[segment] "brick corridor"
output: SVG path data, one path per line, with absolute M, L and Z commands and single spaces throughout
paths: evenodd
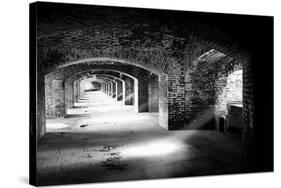
M 68 110 L 68 117 L 61 119 L 52 119 L 47 121 L 47 132 L 39 141 L 38 146 L 37 161 L 38 179 L 41 185 L 77 183 L 82 182 L 94 182 L 132 180 L 144 179 L 165 178 L 214 174 L 234 173 L 241 172 L 241 152 L 240 140 L 232 136 L 213 131 L 197 131 L 193 130 L 173 131 L 168 131 L 158 126 L 158 113 L 135 113 L 132 106 L 126 106 L 99 91 L 86 93 L 78 103 L 75 103 L 74 108 Z

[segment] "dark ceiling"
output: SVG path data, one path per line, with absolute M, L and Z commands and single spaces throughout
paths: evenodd
M 93 24 L 101 24 L 106 23 L 104 27 L 111 24 L 118 25 L 128 25 L 128 27 L 133 27 L 137 26 L 142 27 L 154 27 L 150 29 L 157 29 L 157 27 L 167 27 L 169 31 L 175 32 L 180 36 L 183 30 L 188 30 L 190 23 L 198 23 L 217 29 L 226 34 L 250 51 L 256 51 L 258 48 L 263 48 L 257 44 L 268 44 L 269 46 L 273 46 L 273 40 L 267 40 L 269 39 L 273 39 L 273 18 L 268 16 L 258 16 L 227 14 L 182 11 L 160 10 L 150 9 L 130 8 L 103 6 L 71 4 L 55 3 L 49 3 L 39 2 L 37 11 L 38 19 L 38 35 L 51 34 L 55 32 L 73 30 L 90 27 Z

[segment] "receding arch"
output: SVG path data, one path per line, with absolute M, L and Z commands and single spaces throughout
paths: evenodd
M 119 74 L 119 76 L 126 75 L 124 76 L 131 78 L 129 79 L 133 80 L 133 90 L 132 92 L 133 96 L 129 93 L 126 95 L 125 96 L 129 96 L 130 97 L 128 98 L 132 98 L 134 102 L 133 101 L 134 108 L 136 112 L 141 112 L 141 110 L 139 104 L 142 104 L 140 103 L 139 102 L 139 93 L 143 91 L 139 91 L 139 83 L 138 78 L 137 78 L 131 74 L 117 70 L 111 69 L 90 69 L 88 70 L 80 71 L 73 75 L 73 74 L 66 76 L 66 80 L 67 79 L 70 77 L 77 77 L 82 76 L 85 74 L 99 72 L 104 72 L 104 71 L 108 73 L 110 72 L 114 72 Z M 126 100 L 128 99 L 125 97 L 125 101 Z
M 118 70 L 106 68 L 105 69 L 103 68 L 98 68 L 96 69 L 90 69 L 81 71 L 74 74 L 72 74 L 72 73 L 66 76 L 65 78 L 66 78 L 77 75 L 81 74 L 92 73 L 103 71 L 108 72 L 113 72 L 118 73 L 124 75 L 133 79 L 137 79 L 136 77 L 131 74 Z
M 118 83 L 117 87 L 117 101 L 121 100 L 123 102 L 121 103 L 125 105 L 125 81 L 121 79 L 118 77 L 112 75 L 102 74 L 94 74 L 96 75 L 100 78 L 99 76 L 103 76 L 115 78 L 113 79 L 117 80 L 121 82 L 121 86 L 120 88 Z M 123 94 L 118 94 L 121 93 Z

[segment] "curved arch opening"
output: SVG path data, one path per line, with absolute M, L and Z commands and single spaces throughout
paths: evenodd
M 242 75 L 242 63 L 231 57 L 215 49 L 211 49 L 200 56 L 193 64 L 186 77 L 187 84 L 186 107 L 188 110 L 185 127 L 192 129 L 205 129 L 218 130 L 223 132 L 228 131 L 232 131 L 234 127 L 239 131 L 241 131 L 242 123 L 242 82 L 243 84 Z
M 74 61 L 69 62 L 67 63 L 63 63 L 57 67 L 57 69 L 69 67 L 67 66 L 70 66 L 82 64 L 94 64 L 98 62 L 110 62 L 110 64 L 119 63 L 126 65 L 130 65 L 138 67 L 146 70 L 151 72 L 155 74 L 167 74 L 163 71 L 165 70 L 154 69 L 149 66 L 141 65 L 143 64 L 131 61 L 124 59 L 115 58 L 107 57 L 90 57 L 92 58 L 87 58 L 81 59 Z

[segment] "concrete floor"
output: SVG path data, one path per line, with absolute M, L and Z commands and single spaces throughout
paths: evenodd
M 213 131 L 196 130 L 168 131 L 158 126 L 158 113 L 135 113 L 133 107 L 129 106 L 125 106 L 99 91 L 96 92 L 90 92 L 84 96 L 85 99 L 76 104 L 74 108 L 69 110 L 67 118 L 47 120 L 47 133 L 38 143 L 37 163 L 38 183 L 44 185 L 82 183 L 116 181 L 179 177 L 233 173 L 237 173 L 241 172 L 241 144 L 240 139 L 233 136 Z

